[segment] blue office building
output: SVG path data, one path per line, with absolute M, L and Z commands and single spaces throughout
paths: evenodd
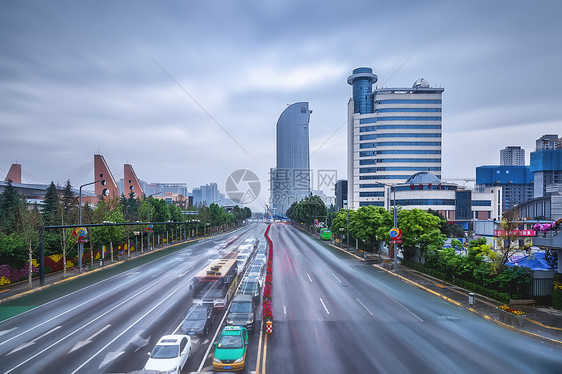
M 545 135 L 536 141 L 537 146 L 536 150 L 530 154 L 530 169 L 534 176 L 534 197 L 538 198 L 547 195 L 547 187 L 551 185 L 562 184 L 562 139 L 555 135 Z
M 372 89 L 372 85 L 377 82 L 377 77 L 370 68 L 362 67 L 353 70 L 353 74 L 346 80 L 352 87 L 353 95 L 348 104 L 348 199 L 350 208 L 355 209 L 366 205 L 386 206 L 385 189 L 380 183 L 395 185 L 404 183 L 413 175 L 420 172 L 429 172 L 441 179 L 442 121 L 442 94 L 444 89 L 431 87 L 425 79 L 418 79 L 411 88 L 378 88 Z
M 533 174 L 529 166 L 517 166 L 494 165 L 490 166 L 481 166 L 476 168 L 476 184 L 480 187 L 502 187 L 502 213 L 517 205 L 521 204 L 533 198 Z

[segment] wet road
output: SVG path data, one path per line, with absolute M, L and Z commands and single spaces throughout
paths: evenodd
M 274 281 L 273 287 L 274 334 L 268 337 L 266 372 L 271 373 L 556 373 L 562 372 L 562 348 L 558 345 L 542 342 L 495 325 L 406 283 L 375 267 L 363 263 L 339 251 L 324 245 L 286 224 L 273 224 L 269 233 L 274 245 Z
M 0 372 L 7 373 L 125 373 L 142 369 L 147 359 L 147 354 L 162 335 L 173 333 L 178 327 L 192 303 L 192 292 L 189 286 L 194 275 L 209 262 L 209 254 L 223 248 L 234 249 L 248 237 L 257 237 L 262 240 L 266 225 L 250 225 L 234 233 L 216 237 L 184 247 L 140 266 L 134 267 L 125 263 L 132 268 L 104 280 L 102 272 L 70 282 L 2 304 L 0 308 L 27 311 L 0 323 Z M 209 339 L 194 338 L 191 358 L 183 372 L 196 371 L 209 344 Z M 215 329 L 222 316 L 216 316 Z

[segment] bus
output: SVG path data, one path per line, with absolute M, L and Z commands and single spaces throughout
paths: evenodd
M 322 240 L 331 240 L 331 230 L 327 228 L 322 228 L 320 231 L 320 236 Z
M 193 282 L 193 300 L 195 304 L 212 305 L 214 309 L 219 310 L 224 309 L 233 295 L 238 285 L 238 272 L 236 259 L 218 259 L 213 261 L 195 276 Z

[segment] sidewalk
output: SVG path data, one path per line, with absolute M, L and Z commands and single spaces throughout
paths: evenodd
M 334 248 L 347 253 L 362 261 L 366 262 L 406 281 L 453 304 L 466 309 L 482 317 L 492 321 L 502 326 L 519 332 L 562 344 L 562 311 L 553 308 L 530 305 L 515 305 L 513 309 L 524 311 L 526 315 L 526 319 L 522 327 L 516 326 L 500 321 L 501 312 L 497 309 L 501 303 L 478 294 L 474 293 L 475 297 L 474 304 L 469 304 L 469 291 L 399 264 L 395 273 L 394 266 L 389 257 L 381 256 L 381 265 L 378 264 L 380 256 L 372 254 L 366 255 L 366 259 L 356 253 L 355 248 L 350 248 L 349 252 L 344 248 L 331 244 Z

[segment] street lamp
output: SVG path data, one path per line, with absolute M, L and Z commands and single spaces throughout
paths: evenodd
M 391 188 L 391 189 L 393 193 L 393 210 L 394 226 L 396 229 L 397 225 L 397 217 L 396 202 L 396 198 L 395 194 L 396 190 L 396 186 L 394 185 L 387 184 L 377 181 L 378 184 Z M 397 244 L 395 241 L 394 246 L 393 254 L 394 256 L 394 272 L 398 271 L 397 270 Z
M 81 227 L 82 223 L 82 188 L 89 185 L 92 185 L 99 182 L 104 186 L 106 184 L 105 180 L 98 180 L 96 181 L 84 184 L 79 187 L 79 224 Z M 83 242 L 79 243 L 79 270 L 81 273 L 82 269 L 82 262 L 83 246 Z M 104 190 L 104 195 L 107 191 L 108 190 Z

